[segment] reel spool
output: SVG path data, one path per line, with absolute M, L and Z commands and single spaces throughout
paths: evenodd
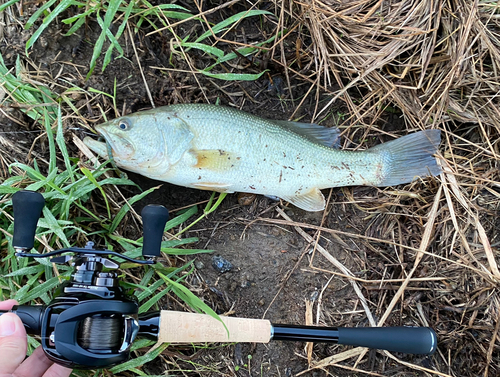
M 122 343 L 123 335 L 123 327 L 121 318 L 113 317 L 94 316 L 85 318 L 81 323 L 78 332 L 77 341 L 85 350 L 96 351 L 110 350 L 114 352 L 118 351 Z

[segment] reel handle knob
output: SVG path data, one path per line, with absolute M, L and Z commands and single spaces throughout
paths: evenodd
M 143 221 L 143 249 L 142 253 L 145 258 L 159 257 L 161 249 L 161 243 L 164 230 L 166 223 L 169 218 L 169 212 L 164 206 L 158 205 L 148 205 L 142 210 L 141 214 Z
M 42 210 L 45 204 L 45 201 L 42 195 L 38 192 L 23 190 L 15 193 L 12 198 L 14 217 L 14 224 L 13 247 L 17 249 L 30 250 L 34 245 L 34 239 L 38 221 L 42 214 Z

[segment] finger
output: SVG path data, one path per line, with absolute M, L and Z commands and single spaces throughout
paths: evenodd
M 0 303 L 0 310 L 11 310 L 14 305 L 18 305 L 18 303 L 16 300 L 8 299 L 10 300 L 2 301 Z
M 38 347 L 15 371 L 15 377 L 26 377 L 41 376 L 52 366 L 53 362 L 48 359 L 45 355 L 42 348 Z
M 23 323 L 17 315 L 10 313 L 5 313 L 0 316 L 0 376 L 2 373 L 6 374 L 13 373 L 25 358 L 27 346 L 27 335 Z
M 72 372 L 72 369 L 67 368 L 57 364 L 53 364 L 45 373 L 42 377 L 69 377 Z

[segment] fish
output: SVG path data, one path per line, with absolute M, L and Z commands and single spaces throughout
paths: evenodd
M 440 142 L 440 131 L 433 129 L 416 132 L 362 151 L 341 150 L 337 148 L 340 133 L 338 129 L 325 127 L 315 124 L 265 119 L 233 108 L 207 104 L 177 104 L 126 115 L 96 126 L 96 131 L 104 138 L 105 143 L 86 136 L 83 143 L 100 156 L 108 159 L 108 147 L 117 166 L 153 179 L 187 187 L 224 193 L 243 192 L 278 197 L 306 211 L 323 211 L 326 204 L 321 190 L 326 188 L 363 185 L 381 187 L 405 184 L 419 178 L 437 175 L 442 171 L 435 158 Z

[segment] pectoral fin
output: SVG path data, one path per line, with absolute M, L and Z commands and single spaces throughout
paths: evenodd
M 225 171 L 229 169 L 233 168 L 239 164 L 239 158 L 233 153 L 219 149 L 215 150 L 192 150 L 190 151 L 196 159 L 196 163 L 194 166 L 195 168 L 206 169 L 213 171 Z
M 188 124 L 174 114 L 164 114 L 162 115 L 168 118 L 168 125 L 162 129 L 164 141 L 167 148 L 166 154 L 170 165 L 176 164 L 182 157 L 184 153 L 192 147 L 192 140 L 194 135 L 190 129 Z
M 213 182 L 198 182 L 191 184 L 196 188 L 202 190 L 214 191 L 219 192 L 229 193 L 233 193 L 235 191 L 230 190 L 231 185 L 229 184 Z
M 294 196 L 282 196 L 282 200 L 283 199 L 304 210 L 309 211 L 319 211 L 324 210 L 326 203 L 324 196 L 318 188 L 314 188 L 305 194 Z

